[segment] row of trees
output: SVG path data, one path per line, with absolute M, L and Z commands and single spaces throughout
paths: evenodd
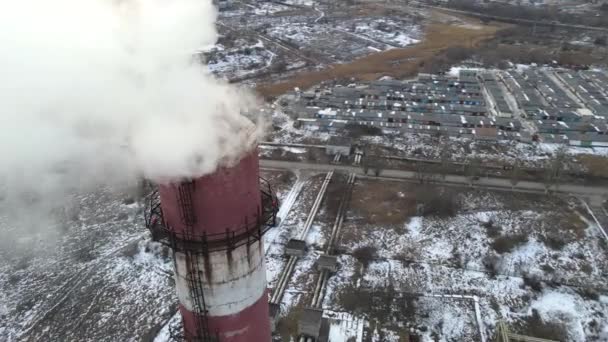
M 485 167 L 482 159 L 477 157 L 469 158 L 464 165 L 454 164 L 451 160 L 448 148 L 442 148 L 439 156 L 439 160 L 435 162 L 430 162 L 422 161 L 414 163 L 414 170 L 416 178 L 420 184 L 434 183 L 445 181 L 447 176 L 454 173 L 462 173 L 467 179 L 471 186 L 482 177 L 488 175 L 489 169 Z M 568 162 L 567 148 L 563 145 L 553 153 L 553 156 L 546 161 L 542 172 L 536 174 L 535 178 L 542 181 L 545 185 L 545 189 L 548 191 L 553 187 L 557 187 L 564 177 Z M 385 157 L 369 156 L 362 159 L 361 166 L 365 174 L 370 173 L 378 177 L 386 167 Z M 522 161 L 517 159 L 512 163 L 504 167 L 505 172 L 503 176 L 509 179 L 512 186 L 515 187 L 522 179 L 527 171 L 525 169 Z
M 604 15 L 594 16 L 590 13 L 587 15 L 572 15 L 571 13 L 561 12 L 558 7 L 554 6 L 542 8 L 538 7 L 515 5 L 504 3 L 496 3 L 482 4 L 474 0 L 452 0 L 448 2 L 448 7 L 466 11 L 474 12 L 485 15 L 518 19 L 522 19 L 543 22 L 556 22 L 568 24 L 604 27 L 608 27 L 608 16 Z M 604 5 L 600 9 L 605 9 Z
M 512 31 L 531 31 L 524 28 L 505 29 L 504 36 L 502 32 L 497 36 L 498 41 L 486 43 L 479 47 L 474 48 L 466 47 L 451 47 L 420 63 L 420 71 L 426 73 L 439 74 L 448 70 L 452 66 L 467 60 L 475 61 L 489 67 L 495 67 L 503 69 L 510 67 L 508 62 L 527 64 L 534 63 L 543 65 L 556 62 L 560 65 L 589 65 L 608 60 L 603 54 L 593 54 L 593 48 L 586 46 L 574 46 L 565 42 L 561 46 L 548 46 L 537 45 L 533 41 L 534 47 L 524 44 L 516 44 L 514 39 L 524 32 L 515 33 Z M 608 42 L 608 36 L 598 36 L 593 43 L 597 46 L 606 46 Z M 505 44 L 502 37 L 508 37 Z M 531 37 L 531 33 L 528 33 L 527 38 Z

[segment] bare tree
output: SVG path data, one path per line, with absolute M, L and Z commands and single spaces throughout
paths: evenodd
M 447 138 L 441 140 L 440 147 L 440 163 L 438 167 L 438 173 L 443 181 L 446 177 L 449 172 L 452 165 L 450 160 L 451 154 L 449 147 L 449 137 L 445 137 Z
M 510 181 L 513 189 L 519 183 L 521 176 L 521 161 L 517 158 L 514 162 L 510 171 Z
M 425 163 L 426 162 L 416 161 L 414 167 L 415 165 L 415 175 L 420 184 L 423 184 L 428 181 L 430 177 L 431 171 L 429 167 L 429 164 Z
M 382 168 L 377 166 L 374 169 L 374 175 L 377 177 L 379 177 L 382 171 Z
M 465 166 L 465 175 L 469 181 L 469 183 L 472 187 L 473 182 L 478 180 L 481 172 L 481 160 L 478 158 L 474 157 L 474 158 L 469 159 L 466 165 Z
M 384 157 L 380 156 L 375 156 L 369 155 L 361 161 L 361 166 L 365 175 L 367 175 L 368 171 L 372 171 L 377 178 L 385 167 L 386 165 Z
M 548 192 L 552 186 L 557 186 L 563 174 L 566 165 L 567 157 L 567 149 L 566 145 L 562 145 L 556 150 L 551 159 L 549 159 L 545 168 L 545 175 L 544 179 L 545 187 L 545 191 Z
M 366 158 L 362 160 L 361 165 L 362 170 L 364 175 L 367 175 L 368 172 L 370 167 L 368 162 L 369 158 Z

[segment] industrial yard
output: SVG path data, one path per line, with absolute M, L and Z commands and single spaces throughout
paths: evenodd
M 607 75 L 601 71 L 585 71 L 577 72 L 560 69 L 530 67 L 511 71 L 457 69 L 453 75 L 442 76 L 421 74 L 414 80 L 407 81 L 387 80 L 332 86 L 317 86 L 305 92 L 285 95 L 279 102 L 296 121 L 298 126 L 308 126 L 328 132 L 337 132 L 353 126 L 365 126 L 386 131 L 443 135 L 488 141 L 509 140 L 520 142 L 540 141 L 585 146 L 602 146 L 608 144 L 608 126 L 604 115 L 608 110 Z
M 425 185 L 356 177 L 356 181 L 349 186 L 349 174 L 334 173 L 327 183 L 327 173 L 268 171 L 261 174 L 272 183 L 282 204 L 279 210 L 280 225 L 270 230 L 265 237 L 266 270 L 270 289 L 274 292 L 287 261 L 286 248 L 308 225 L 305 254 L 299 258 L 278 302 L 280 310 L 276 317 L 276 337 L 282 341 L 298 337 L 298 320 L 311 302 L 320 273 L 316 266 L 318 258 L 325 253 L 337 217 L 343 216 L 340 231 L 331 251 L 337 261 L 336 271 L 329 273 L 320 305 L 328 321 L 320 335 L 345 337 L 334 341 L 380 339 L 395 341 L 408 334 L 424 341 L 434 338 L 465 341 L 480 341 L 481 333 L 487 341 L 495 331 L 497 322 L 502 320 L 519 333 L 536 333 L 552 329 L 556 331 L 553 338 L 571 341 L 602 341 L 608 324 L 603 314 L 608 308 L 605 285 L 608 275 L 607 246 L 600 230 L 578 198 L 561 197 Z M 125 204 L 124 196 L 105 191 L 81 199 L 83 207 L 73 219 L 71 228 L 56 241 L 61 246 L 54 254 L 12 259 L 5 254 L 2 278 L 4 317 L 11 317 L 1 331 L 4 338 L 28 340 L 51 339 L 68 336 L 78 340 L 92 336 L 107 340 L 154 336 L 174 314 L 171 265 L 167 253 L 160 245 L 149 242 L 140 218 L 140 204 Z M 82 312 L 71 326 L 63 323 L 71 313 Z M 81 245 L 95 236 L 95 243 L 90 247 L 74 249 L 73 244 Z M 314 203 L 320 199 L 316 214 L 309 220 Z M 170 335 L 160 334 L 156 341 L 171 340 Z M 69 264 L 76 268 L 72 272 L 59 271 Z M 40 298 L 26 306 L 25 298 Z M 82 272 L 89 267 L 95 267 L 95 273 Z M 374 310 L 369 305 L 381 305 L 382 309 Z M 351 188 L 345 205 L 340 204 Z M 116 216 L 112 221 L 104 219 L 110 214 Z M 41 298 L 42 293 L 56 294 Z
M 329 277 L 321 307 L 329 321 L 329 330 L 319 333 L 325 336 L 344 336 L 344 340 L 378 339 L 397 341 L 404 336 L 416 336 L 422 341 L 433 340 L 485 341 L 492 337 L 498 321 L 504 321 L 520 333 L 532 334 L 555 328 L 554 340 L 601 341 L 605 336 L 606 322 L 603 313 L 607 308 L 605 281 L 607 276 L 606 242 L 600 229 L 577 198 L 550 198 L 546 196 L 429 186 L 358 178 L 352 188 L 352 195 L 347 208 L 340 209 L 335 194 L 348 194 L 347 175 L 334 174 L 325 194 L 326 198 L 305 237 L 307 252 L 301 257 L 284 291 L 277 329 L 283 341 L 289 336 L 297 338 L 303 313 L 308 308 L 320 273 L 315 265 L 328 243 L 337 215 L 344 215 L 340 237 L 333 247 L 338 261 L 337 271 Z M 293 203 L 291 211 L 267 244 L 269 284 L 275 287 L 288 258 L 285 251 L 290 245 L 289 240 L 301 233 L 314 200 L 305 189 L 317 190 L 327 175 L 299 175 L 295 185 L 304 180 L 302 195 Z M 558 299 L 559 307 L 551 303 Z
M 606 70 L 581 71 L 523 66 L 506 71 L 458 68 L 445 75 L 422 74 L 413 80 L 399 81 L 388 78 L 370 82 L 328 83 L 285 95 L 276 102 L 275 129 L 268 144 L 260 148 L 267 165 L 321 169 L 321 165 L 335 165 L 332 169 L 358 173 L 357 181 L 351 186 L 349 173 L 334 173 L 326 191 L 326 202 L 317 210 L 309 194 L 304 200 L 309 205 L 294 204 L 293 213 L 279 228 L 289 229 L 280 246 L 270 246 L 268 280 L 282 295 L 272 297 L 281 308 L 276 330 L 283 341 L 317 333 L 314 340 L 461 341 L 488 341 L 505 331 L 557 341 L 601 341 L 608 338 L 604 313 L 608 298 L 604 284 L 607 276 L 605 210 L 586 196 L 573 196 L 565 189 L 559 197 L 547 196 L 546 171 L 559 153 L 565 153 L 564 166 L 572 176 L 560 175 L 561 182 L 601 182 L 581 174 L 593 174 L 585 158 L 606 158 Z M 546 183 L 531 193 L 505 190 L 517 185 L 525 172 L 525 178 Z M 445 180 L 445 164 L 452 174 L 462 165 L 463 185 L 474 186 L 461 188 Z M 338 262 L 333 271 L 324 270 L 329 242 Z M 504 190 L 484 190 L 492 177 L 504 178 Z M 474 173 L 489 180 L 476 185 L 478 177 L 466 170 L 478 161 L 486 171 Z M 316 190 L 326 178 L 324 173 L 313 177 L 301 175 Z M 351 154 L 333 156 L 335 145 L 350 146 Z M 299 245 L 293 239 L 305 241 L 306 254 L 293 256 Z M 392 178 L 407 173 L 394 170 L 409 170 L 408 183 L 395 182 Z M 349 202 L 347 209 L 332 194 L 339 193 Z M 341 224 L 339 240 L 331 239 L 337 223 Z M 293 283 L 285 285 L 284 274 L 290 274 Z M 319 210 L 314 221 L 308 217 Z
M 251 2 L 226 1 L 220 8 L 218 23 L 220 38 L 218 44 L 200 51 L 204 60 L 208 63 L 210 71 L 221 77 L 240 82 L 254 82 L 266 79 L 272 75 L 276 77 L 306 68 L 311 69 L 326 67 L 335 63 L 344 63 L 374 53 L 405 47 L 418 43 L 423 36 L 420 22 L 426 14 L 414 12 L 391 16 L 381 11 L 370 11 L 366 13 L 359 13 L 346 7 L 336 8 L 324 5 L 315 8 L 297 3 Z

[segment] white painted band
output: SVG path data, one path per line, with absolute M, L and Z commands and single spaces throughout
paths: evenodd
M 209 260 L 205 261 L 207 256 L 201 255 L 197 256 L 198 260 L 198 278 L 202 284 L 204 300 L 209 316 L 222 316 L 235 314 L 240 312 L 257 302 L 265 292 L 267 285 L 263 250 L 260 241 L 248 246 L 241 246 L 230 252 L 224 251 L 209 253 Z M 174 258 L 175 276 L 177 293 L 180 303 L 190 311 L 197 311 L 193 302 L 188 279 L 189 277 L 185 253 L 175 253 Z M 201 304 L 203 298 L 199 298 Z

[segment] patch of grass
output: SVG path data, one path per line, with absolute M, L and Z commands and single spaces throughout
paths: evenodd
M 376 258 L 377 254 L 377 248 L 372 246 L 365 246 L 357 248 L 353 251 L 352 255 L 361 263 L 362 263 L 365 268 L 367 268 L 372 261 Z
M 502 231 L 502 227 L 498 225 L 492 220 L 494 219 L 491 219 L 486 222 L 483 222 L 482 225 L 486 230 L 487 236 L 494 239 L 495 238 L 499 237 Z
M 599 241 L 599 245 L 604 251 L 608 251 L 608 241 L 607 243 L 606 239 L 600 239 Z
M 418 296 L 406 296 L 402 297 L 398 295 L 394 287 L 390 285 L 383 287 L 360 289 L 351 284 L 347 284 L 340 289 L 337 296 L 337 303 L 340 308 L 359 316 L 365 316 L 369 321 L 371 325 L 379 324 L 385 327 L 389 327 L 391 323 L 398 320 L 413 321 L 417 313 Z
M 524 275 L 523 277 L 524 287 L 528 287 L 537 292 L 543 291 L 542 290 L 543 286 L 542 285 L 542 281 L 537 278 L 537 277 L 529 275 Z
M 17 285 L 22 278 L 22 275 L 20 274 L 10 274 L 8 277 L 7 282 L 8 284 L 13 286 Z
M 489 274 L 491 278 L 496 278 L 496 277 L 498 273 L 498 266 L 500 262 L 500 257 L 492 254 L 491 255 L 487 255 L 483 260 L 483 264 Z
M 560 234 L 552 233 L 548 233 L 546 234 L 541 236 L 540 239 L 545 245 L 554 250 L 562 250 L 565 246 L 568 243 L 564 237 L 559 235 Z
M 554 273 L 555 271 L 555 269 L 551 266 L 547 264 L 543 264 L 541 267 L 542 270 L 546 273 Z
M 362 125 L 356 124 L 346 124 L 345 128 L 347 135 L 352 138 L 359 138 L 363 136 L 382 136 L 383 132 L 381 128 L 373 126 Z
M 343 174 L 334 174 L 334 179 L 330 182 L 328 187 L 326 191 L 326 195 L 324 200 L 323 205 L 325 209 L 323 215 L 329 217 L 333 217 L 337 216 L 340 203 L 345 192 L 347 188 L 346 180 L 346 176 Z
M 95 258 L 94 254 L 92 250 L 88 248 L 81 248 L 77 250 L 72 254 L 73 259 L 80 262 L 87 262 L 91 261 Z
M 349 284 L 342 288 L 339 293 L 337 297 L 337 303 L 340 307 L 346 311 L 355 313 L 356 314 L 362 314 L 368 312 L 372 304 L 372 299 L 371 292 L 362 290 L 355 287 Z
M 577 156 L 578 161 L 586 170 L 591 176 L 604 178 L 608 177 L 608 158 L 601 156 L 594 155 L 588 154 L 582 154 Z
M 121 253 L 122 255 L 129 258 L 133 258 L 135 255 L 139 253 L 139 246 L 138 241 L 136 241 L 131 243 L 124 248 Z
M 458 199 L 458 193 L 450 189 L 444 188 L 431 188 L 427 186 L 421 186 L 416 192 L 416 199 L 418 204 L 422 206 L 422 211 L 420 214 L 425 217 L 431 217 L 446 218 L 453 217 L 457 214 L 461 207 L 461 204 Z
M 276 329 L 281 338 L 282 341 L 289 341 L 298 337 L 298 329 L 299 321 L 301 314 L 303 310 L 302 307 L 295 306 L 285 317 L 278 320 Z
M 591 275 L 593 271 L 593 268 L 589 262 L 585 262 L 581 264 L 580 269 L 580 270 L 588 275 Z
M 577 293 L 582 297 L 588 300 L 597 301 L 599 300 L 599 294 L 596 290 L 587 288 L 579 288 L 578 290 L 577 288 Z
M 554 250 L 559 250 L 563 249 L 565 245 L 579 240 L 585 238 L 585 232 L 588 227 L 587 223 L 582 218 L 576 211 L 556 211 L 545 217 L 545 224 L 546 230 L 539 238 L 545 245 Z
M 377 225 L 387 226 L 393 228 L 402 226 L 411 217 L 416 215 L 416 197 L 410 186 L 399 183 L 380 181 L 365 180 L 358 183 L 353 190 L 352 198 L 348 206 L 355 216 L 360 217 L 362 222 Z
M 395 251 L 396 253 L 392 255 L 392 258 L 400 261 L 404 265 L 410 265 L 415 261 L 420 259 L 420 247 L 418 243 L 414 242 L 410 242 L 400 246 L 400 249 Z
M 520 234 L 501 236 L 497 238 L 492 242 L 491 246 L 497 253 L 501 254 L 510 252 L 517 247 L 527 243 L 528 239 L 527 233 L 520 233 Z
M 452 255 L 451 259 L 454 264 L 454 266 L 458 268 L 464 268 L 462 255 L 459 251 L 455 245 L 452 250 Z
M 581 217 L 577 212 L 570 212 L 561 216 L 563 224 L 562 227 L 569 231 L 570 233 L 574 235 L 577 240 L 585 237 L 585 231 L 588 227 L 588 225 Z
M 501 312 L 501 308 L 500 305 L 495 298 L 490 298 L 490 306 L 494 312 L 498 314 L 499 313 Z
M 568 341 L 568 334 L 567 330 L 563 325 L 551 322 L 547 322 L 543 321 L 538 312 L 533 309 L 532 311 L 532 315 L 524 318 L 521 326 L 517 329 L 515 329 L 518 333 L 529 336 L 560 341 Z

